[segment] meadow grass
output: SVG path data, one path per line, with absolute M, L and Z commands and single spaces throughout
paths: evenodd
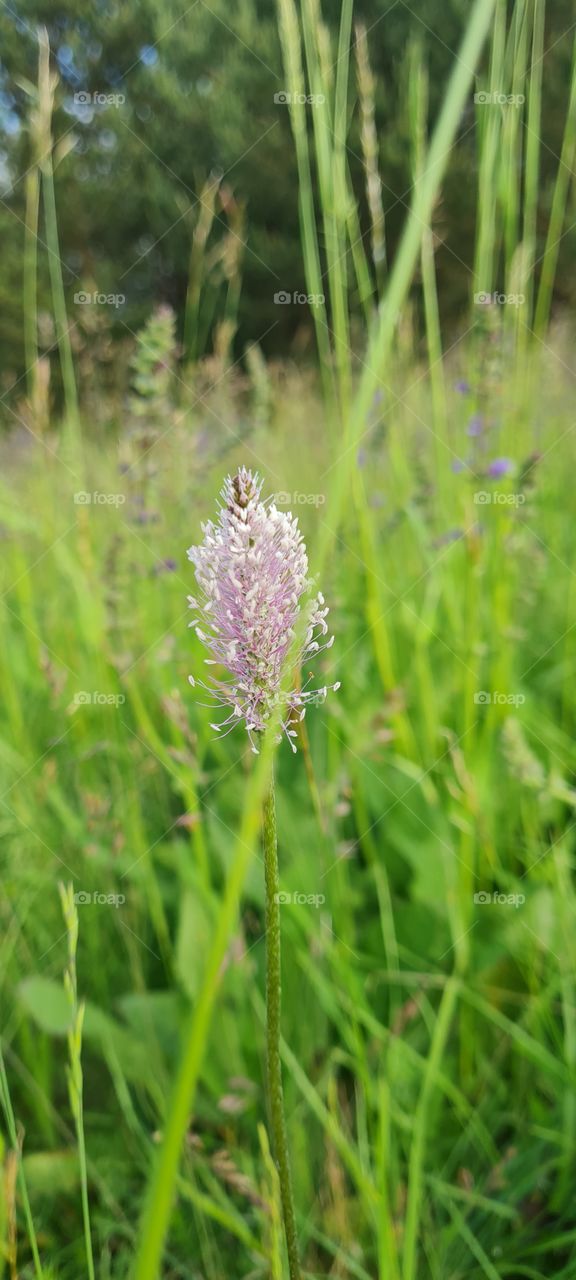
M 479 481 L 449 468 L 465 442 L 467 398 L 449 390 L 451 444 L 447 443 L 444 530 L 430 512 L 430 476 L 434 462 L 427 431 L 431 392 L 420 370 L 400 370 L 395 412 L 375 411 L 380 423 L 363 469 L 374 525 L 396 685 L 384 689 L 365 617 L 365 571 L 357 541 L 338 533 L 326 585 L 338 638 L 329 669 L 347 677 L 337 698 L 309 723 L 312 760 L 326 831 L 318 825 L 302 756 L 277 760 L 282 887 L 326 901 L 283 909 L 285 1064 L 297 1203 L 310 1274 L 321 1274 L 331 1250 L 344 1274 L 401 1274 L 407 1176 L 432 1274 L 484 1274 L 466 1240 L 466 1228 L 506 1275 L 549 1237 L 548 1266 L 570 1275 L 574 1033 L 572 897 L 570 862 L 574 753 L 571 730 L 572 616 L 571 533 L 560 512 L 569 500 L 572 450 L 569 374 L 560 337 L 543 355 L 543 398 L 516 438 L 520 465 L 537 445 L 542 456 L 526 480 Z M 7 926 L 3 946 L 8 1009 L 4 1050 L 16 1114 L 26 1130 L 23 1166 L 42 1248 L 63 1276 L 78 1274 L 80 1245 L 61 1238 L 59 1211 L 74 1215 L 73 1136 L 64 1081 L 66 1006 L 60 993 L 65 954 L 55 881 L 71 878 L 77 892 L 122 895 L 125 903 L 79 903 L 78 989 L 87 1002 L 84 1030 L 84 1110 L 94 1238 L 101 1258 L 119 1251 L 128 1275 L 136 1210 L 151 1164 L 189 1005 L 197 1018 L 214 929 L 227 956 L 224 974 L 208 974 L 216 1006 L 195 1051 L 199 1083 L 167 1249 L 175 1273 L 222 1275 L 266 1271 L 267 1216 L 255 1122 L 262 1114 L 262 867 L 252 851 L 259 824 L 241 826 L 242 858 L 232 899 L 223 890 L 252 768 L 243 740 L 214 741 L 207 711 L 188 701 L 185 678 L 201 656 L 186 627 L 186 523 L 205 514 L 224 459 L 210 464 L 200 485 L 193 442 L 177 454 L 169 436 L 157 445 L 156 526 L 134 524 L 139 509 L 98 505 L 75 508 L 68 469 L 35 446 L 16 464 L 13 480 L 27 483 L 28 515 L 4 496 L 1 515 L 5 529 L 2 769 Z M 301 428 L 279 407 L 269 438 L 226 448 L 228 469 L 256 446 L 269 475 L 296 493 L 323 495 L 330 452 L 309 446 L 308 422 L 318 421 L 322 406 L 293 387 Z M 123 493 L 112 450 L 87 462 L 93 493 Z M 328 502 L 301 508 L 307 534 L 332 519 Z M 523 495 L 525 502 L 474 504 L 472 493 Z M 525 896 L 520 905 L 474 903 L 473 894 Z M 74 703 L 81 691 L 125 698 L 120 704 Z M 414 753 L 399 748 L 397 724 L 405 722 Z M 482 689 L 518 702 L 474 703 Z M 240 920 L 234 907 L 245 873 Z M 175 552 L 176 572 L 160 571 Z
M 348 167 L 352 110 L 352 4 L 342 4 L 340 38 L 332 50 L 316 3 L 280 0 L 279 25 L 289 92 L 322 94 L 326 106 L 309 120 L 297 96 L 292 108 L 307 288 L 327 297 L 314 311 L 320 370 L 267 369 L 254 351 L 242 377 L 223 346 L 207 368 L 176 357 L 169 315 L 160 311 L 138 340 L 126 421 L 98 438 L 79 414 L 58 267 L 52 277 L 68 431 L 26 418 L 27 431 L 4 442 L 0 768 L 4 894 L 2 1103 L 8 1148 L 2 1192 L 0 1274 L 68 1280 L 97 1277 L 279 1278 L 286 1275 L 278 1178 L 267 1135 L 264 1075 L 264 880 L 258 833 L 274 755 L 270 739 L 256 762 L 241 732 L 219 741 L 186 679 L 202 662 L 201 644 L 187 626 L 191 572 L 184 553 L 211 512 L 223 475 L 243 463 L 264 472 L 267 490 L 299 515 L 338 639 L 321 668 L 343 686 L 307 723 L 301 752 L 275 755 L 283 956 L 283 1064 L 296 1213 L 304 1275 L 386 1280 L 573 1277 L 575 1268 L 576 1008 L 574 985 L 574 571 L 572 567 L 573 361 L 568 324 L 549 320 L 558 239 L 564 226 L 574 145 L 574 84 L 542 251 L 536 225 L 544 4 L 477 2 L 436 123 L 429 126 L 426 54 L 416 39 L 408 52 L 407 124 L 412 142 L 414 186 L 400 245 L 391 260 L 375 192 L 369 40 L 358 32 L 358 76 L 371 233 L 360 242 Z M 469 291 L 523 295 L 523 305 L 476 304 L 451 339 L 440 333 L 433 226 L 442 178 L 464 108 L 477 87 L 526 97 L 527 130 L 509 110 L 477 108 L 478 241 Z M 193 356 L 201 317 L 205 240 L 199 232 L 192 245 L 185 348 Z M 34 238 L 40 191 L 30 184 L 25 305 L 33 308 Z M 58 256 L 53 166 L 44 159 L 41 179 L 50 243 Z M 420 338 L 409 295 L 422 291 L 425 333 Z M 229 335 L 237 309 L 237 264 L 228 294 Z M 473 75 L 489 34 L 488 78 Z M 364 306 L 365 330 L 358 339 L 355 301 Z

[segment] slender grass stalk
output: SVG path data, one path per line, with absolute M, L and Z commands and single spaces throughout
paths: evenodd
M 191 360 L 197 359 L 200 353 L 199 338 L 201 293 L 203 284 L 207 243 L 215 216 L 215 204 L 220 182 L 220 177 L 210 175 L 200 194 L 198 216 L 192 235 L 190 252 L 184 323 L 183 349 L 185 358 Z
M 278 1178 L 278 1170 L 271 1155 L 268 1134 L 263 1124 L 259 1126 L 260 1149 L 266 1172 L 266 1183 L 268 1183 L 268 1194 L 266 1201 L 268 1208 L 268 1248 L 266 1248 L 270 1269 L 270 1280 L 282 1280 L 283 1268 L 283 1252 L 282 1208 L 280 1208 L 280 1190 Z
M 502 130 L 502 112 L 494 100 L 494 95 L 501 93 L 504 80 L 504 65 L 506 18 L 506 6 L 504 0 L 497 0 L 492 40 L 488 89 L 491 101 L 480 103 L 477 108 L 480 143 L 480 158 L 478 178 L 478 207 L 477 237 L 475 255 L 474 293 L 491 292 L 497 267 L 497 248 L 499 236 L 499 211 L 497 199 L 498 175 Z
M 280 890 L 277 842 L 274 775 L 272 770 L 270 784 L 264 805 L 263 836 L 266 899 L 266 1003 L 267 1083 L 274 1153 L 278 1170 L 289 1266 L 290 1280 L 302 1280 L 300 1267 L 284 1107 L 280 1048 L 281 1028 L 281 941 L 279 896 Z
M 345 189 L 342 202 L 342 217 L 345 223 L 354 270 L 359 301 L 363 308 L 367 329 L 369 329 L 374 317 L 374 285 L 361 227 L 359 210 L 354 191 L 349 165 L 345 166 Z M 320 58 L 319 67 L 324 94 L 329 98 L 332 90 L 334 65 L 332 60 L 329 41 L 330 37 L 319 18 L 317 24 L 317 34 Z M 348 50 L 344 49 L 343 57 L 348 58 Z M 345 253 L 344 246 L 341 251 Z
M 24 340 L 28 397 L 30 404 L 34 405 L 37 401 L 38 357 L 37 302 L 37 254 L 40 187 L 38 167 L 35 163 L 26 176 L 25 236 L 23 266 L 23 296 Z
M 268 1246 L 266 1250 L 270 1269 L 270 1280 L 282 1280 L 283 1264 L 283 1239 L 281 1201 L 278 1172 L 271 1153 L 269 1145 L 268 1135 L 264 1126 L 259 1124 L 258 1133 L 261 1153 L 267 1176 L 267 1190 L 266 1201 L 268 1209 L 267 1226 Z
M 77 428 L 79 420 L 78 415 L 78 402 L 72 352 L 69 331 L 60 258 L 54 183 L 52 165 L 45 162 L 43 169 L 43 189 L 47 244 L 49 248 L 49 263 L 54 311 L 63 382 L 66 411 L 69 425 Z
M 342 0 L 334 101 L 334 116 L 333 133 L 334 139 L 332 169 L 333 179 L 333 209 L 334 243 L 338 255 L 331 265 L 330 274 L 333 320 L 337 341 L 336 361 L 339 375 L 339 395 L 342 414 L 347 415 L 352 383 L 352 353 L 350 347 L 350 326 L 348 310 L 348 266 L 345 251 L 346 238 L 347 184 L 346 152 L 348 89 L 353 0 Z
M 534 275 L 537 241 L 537 227 L 540 169 L 542 106 L 542 83 L 544 44 L 545 0 L 530 0 L 531 32 L 530 64 L 525 80 L 527 91 L 527 110 L 525 124 L 524 183 L 522 213 L 522 251 L 520 258 L 522 275 L 521 290 L 524 296 L 524 304 L 516 309 L 516 365 L 514 373 L 513 392 L 516 403 L 527 408 L 532 400 L 535 374 L 538 364 L 527 359 L 528 348 L 532 333 L 535 282 Z
M 378 1243 L 379 1273 L 383 1280 L 400 1280 L 400 1272 L 397 1245 L 394 1233 L 392 1207 L 390 1203 L 390 1173 L 392 1144 L 391 1133 L 391 1099 L 389 1086 L 385 1079 L 380 1078 L 377 1089 L 378 1107 L 378 1127 L 375 1156 L 378 1180 L 383 1202 L 383 1211 L 378 1214 Z
M 295 146 L 299 176 L 299 210 L 302 245 L 307 278 L 312 293 L 323 296 L 321 267 L 315 216 L 309 144 L 307 132 L 306 109 L 303 104 L 306 94 L 302 57 L 299 23 L 294 0 L 278 0 L 280 36 L 287 79 L 287 86 L 291 95 L 290 116 Z M 330 403 L 333 399 L 331 353 L 325 304 L 321 303 L 312 308 L 321 367 L 321 373 L 325 399 Z
M 447 409 L 441 334 L 432 227 L 429 223 L 423 227 L 420 259 L 423 291 L 425 320 L 432 399 L 434 432 L 435 472 L 440 511 L 444 508 L 443 498 L 445 467 L 445 455 L 442 445 L 446 429 Z M 409 113 L 411 125 L 414 181 L 417 182 L 422 171 L 425 156 L 428 108 L 428 76 L 421 37 L 416 37 L 409 47 Z
M 3 1054 L 0 1046 L 0 1099 L 5 1116 L 10 1142 L 17 1160 L 17 1178 L 24 1211 L 29 1241 L 37 1280 L 43 1280 L 44 1274 L 40 1258 L 22 1159 L 22 1154 L 19 1141 L 15 1117 L 12 1105 Z
M 366 195 L 370 216 L 372 257 L 378 290 L 378 297 L 382 293 L 386 271 L 386 237 L 385 218 L 382 200 L 382 186 L 380 178 L 378 161 L 379 157 L 378 138 L 375 119 L 375 82 L 370 63 L 366 27 L 362 21 L 356 24 L 356 40 L 355 45 L 358 89 L 361 113 L 361 123 L 360 136 L 364 166 Z
M 534 0 L 533 35 L 529 81 L 524 200 L 523 239 L 529 256 L 528 269 L 526 275 L 526 302 L 523 312 L 521 351 L 525 349 L 532 318 L 532 304 L 534 283 L 533 274 L 536 246 L 539 170 L 540 165 L 542 86 L 545 5 L 545 0 Z
M 554 849 L 554 867 L 558 890 L 560 922 L 564 944 L 561 951 L 562 957 L 560 961 L 565 1057 L 568 1066 L 573 1073 L 576 1065 L 576 1016 L 574 1012 L 576 991 L 574 979 L 574 953 L 573 930 L 570 923 L 574 913 L 574 894 L 570 873 L 570 859 L 564 844 Z M 573 1085 L 564 1089 L 563 1102 L 563 1129 L 565 1140 L 565 1152 L 559 1172 L 554 1195 L 555 1206 L 559 1207 L 570 1197 L 573 1178 L 573 1158 L 576 1130 L 576 1100 Z
M 227 287 L 222 327 L 226 332 L 228 344 L 227 360 L 232 360 L 232 345 L 238 326 L 238 317 L 242 280 L 242 258 L 246 236 L 246 207 L 244 203 L 235 199 L 225 187 L 220 193 L 227 215 L 230 226 L 230 232 L 226 238 L 223 254 L 223 264 L 227 283 Z
M 557 267 L 558 253 L 565 213 L 568 193 L 576 156 L 576 38 L 573 47 L 570 96 L 559 164 L 557 173 L 546 241 L 542 262 L 541 273 L 534 320 L 534 331 L 538 337 L 542 337 L 549 321 L 551 298 Z
M 340 196 L 342 191 L 345 129 L 340 131 L 340 140 L 336 138 L 336 111 L 341 122 L 343 97 L 346 93 L 342 86 L 341 61 L 337 61 L 337 82 L 335 92 L 331 94 L 331 84 L 326 81 L 327 68 L 323 68 L 319 60 L 321 24 L 318 0 L 305 0 L 302 9 L 302 22 L 309 82 L 318 101 L 313 114 L 313 123 L 316 165 L 319 179 L 320 203 L 327 265 L 326 278 L 329 290 L 331 319 L 335 342 L 332 346 L 332 354 L 338 381 L 338 405 L 332 405 L 343 421 L 350 393 L 350 363 L 345 246 L 345 214 Z M 350 7 L 348 0 L 341 10 L 341 35 Z M 306 173 L 300 169 L 301 183 L 306 181 Z M 330 123 L 333 108 L 334 124 Z M 329 332 L 326 339 L 330 343 Z
M 513 292 L 509 283 L 514 255 L 518 244 L 519 213 L 521 193 L 523 123 L 521 105 L 514 105 L 511 109 L 505 110 L 502 128 L 501 169 L 500 185 L 504 226 L 505 272 L 508 292 Z M 512 94 L 519 101 L 524 91 L 529 23 L 528 0 L 517 0 L 514 10 L 508 55 L 510 69 L 510 86 Z
M 67 421 L 69 427 L 75 434 L 79 429 L 78 399 L 66 307 L 60 252 L 54 182 L 54 170 L 51 128 L 55 80 L 50 71 L 50 47 L 46 28 L 41 28 L 38 35 L 39 47 L 39 108 L 43 123 L 42 130 L 43 134 L 42 153 L 39 163 L 42 176 L 42 185 L 49 267 L 56 331 L 62 375 Z
M 363 241 L 358 208 L 356 201 L 352 195 L 352 184 L 350 174 L 348 170 L 347 228 L 349 243 L 349 249 L 353 262 L 359 301 L 363 310 L 368 333 L 375 317 L 375 293 L 368 260 Z
M 70 1105 L 76 1128 L 80 1172 L 81 1196 L 88 1280 L 95 1280 L 89 1209 L 86 1152 L 83 1117 L 83 1075 L 81 1061 L 83 1019 L 85 1006 L 78 1002 L 76 967 L 76 954 L 78 935 L 78 912 L 75 904 L 72 884 L 65 886 L 61 884 L 59 888 L 68 941 L 68 962 L 64 975 L 64 983 L 71 1011 L 71 1021 L 67 1036 L 70 1062 L 67 1068 L 67 1074 Z
M 434 1031 L 423 1084 L 418 1104 L 410 1152 L 409 1171 L 403 1259 L 403 1280 L 413 1280 L 416 1275 L 417 1247 L 419 1231 L 427 1135 L 431 1117 L 431 1102 L 452 1020 L 459 988 L 458 979 L 452 978 L 447 983 L 443 993 Z

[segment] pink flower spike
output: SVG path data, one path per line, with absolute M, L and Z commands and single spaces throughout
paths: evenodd
M 332 645 L 334 637 L 320 644 L 317 637 L 326 635 L 328 629 L 325 620 L 328 611 L 321 593 L 304 600 L 311 586 L 305 545 L 295 517 L 260 499 L 262 479 L 242 466 L 234 478 L 228 476 L 222 489 L 218 520 L 202 525 L 203 542 L 186 553 L 194 566 L 199 595 L 187 597 L 196 614 L 196 633 L 211 655 L 205 662 L 227 668 L 230 678 L 206 684 L 189 676 L 190 683 L 205 689 L 219 704 L 233 712 L 217 729 L 243 719 L 253 751 L 258 752 L 251 733 L 264 731 L 273 712 L 280 708 L 282 728 L 293 751 L 295 731 L 292 726 L 303 719 L 307 703 L 323 701 L 329 689 L 338 689 L 340 683 L 314 690 L 281 688 L 284 663 L 289 652 L 300 613 L 304 608 L 306 625 L 296 667 Z

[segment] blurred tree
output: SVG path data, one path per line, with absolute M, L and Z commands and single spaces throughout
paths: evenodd
M 304 309 L 274 306 L 274 292 L 304 288 L 304 275 L 299 240 L 296 175 L 288 109 L 273 98 L 284 87 L 274 0 L 241 0 L 233 9 L 223 1 L 165 0 L 161 3 L 102 0 L 87 6 L 79 0 L 10 0 L 0 14 L 4 63 L 0 83 L 0 122 L 4 138 L 0 159 L 0 215 L 8 249 L 0 263 L 0 297 L 2 301 L 3 367 L 21 373 L 24 367 L 22 325 L 19 320 L 25 186 L 23 178 L 32 158 L 27 123 L 29 101 L 21 82 L 36 80 L 38 24 L 46 24 L 60 81 L 54 123 L 55 138 L 73 129 L 79 140 L 56 172 L 56 196 L 69 316 L 74 320 L 74 292 L 89 287 L 127 299 L 114 313 L 113 327 L 123 337 L 137 329 L 158 302 L 173 306 L 182 338 L 192 236 L 210 176 L 220 177 L 247 212 L 236 355 L 250 339 L 260 341 L 265 352 L 283 351 L 297 331 L 314 348 Z M 356 12 L 366 25 L 371 64 L 376 78 L 376 109 L 388 250 L 393 253 L 409 200 L 410 178 L 409 141 L 402 82 L 406 44 L 413 26 L 424 32 L 430 68 L 430 110 L 435 116 L 469 11 L 467 0 L 418 0 L 409 8 L 401 3 L 390 8 L 387 0 L 362 0 Z M 474 111 L 471 103 L 453 156 L 438 217 L 440 246 L 437 256 L 441 309 L 447 322 L 465 302 L 462 263 L 472 263 L 476 187 L 474 167 Z M 569 83 L 570 39 L 563 38 L 564 0 L 549 0 L 541 196 L 544 215 L 560 149 Z M 362 230 L 368 232 L 357 118 L 350 134 L 350 167 L 362 217 Z M 561 244 L 560 271 L 564 296 L 573 296 L 575 283 L 571 236 Z M 325 0 L 323 11 L 335 53 L 340 0 Z M 48 307 L 45 236 L 41 225 L 39 305 Z M 232 235 L 224 208 L 217 207 L 211 226 L 213 240 Z M 208 342 L 225 311 L 225 285 L 211 313 Z

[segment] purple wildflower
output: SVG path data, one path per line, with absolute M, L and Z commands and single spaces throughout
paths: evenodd
M 477 437 L 482 434 L 484 423 L 481 415 L 473 415 L 469 422 L 467 429 L 467 435 L 470 437 Z
M 455 390 L 463 395 L 468 395 L 470 392 L 470 385 L 465 379 L 459 379 L 455 384 Z
M 451 463 L 451 468 L 454 473 L 458 474 L 462 472 L 467 468 L 468 464 L 465 460 L 455 457 Z
M 303 719 L 308 703 L 324 700 L 329 687 L 306 691 L 306 687 L 282 690 L 283 666 L 294 638 L 302 597 L 311 585 L 306 551 L 296 518 L 259 499 L 263 480 L 242 466 L 234 479 L 228 476 L 221 491 L 222 502 L 217 523 L 210 521 L 201 527 L 204 535 L 202 544 L 189 549 L 201 598 L 188 597 L 197 616 L 190 624 L 212 655 L 204 661 L 209 665 L 224 665 L 232 677 L 207 684 L 189 677 L 190 683 L 206 690 L 222 708 L 231 708 L 229 717 L 212 727 L 229 731 L 243 719 L 254 753 L 258 751 L 251 733 L 264 730 L 275 708 L 281 707 L 281 727 L 295 752 L 296 722 Z M 307 623 L 296 665 L 332 646 L 334 636 L 320 645 L 318 637 L 327 635 L 325 598 L 319 593 L 304 605 Z
M 488 466 L 486 474 L 492 478 L 498 478 L 510 473 L 514 468 L 514 462 L 510 459 L 505 457 L 501 457 L 493 460 Z

